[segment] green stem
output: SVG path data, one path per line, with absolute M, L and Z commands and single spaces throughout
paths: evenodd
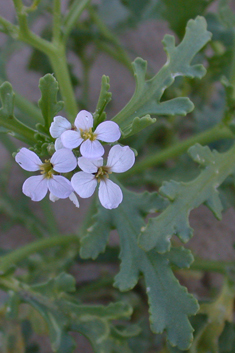
M 215 272 L 217 273 L 226 274 L 229 269 L 229 268 L 233 267 L 234 269 L 235 265 L 235 262 L 233 261 L 227 261 L 229 262 L 215 260 L 211 260 L 203 259 L 196 257 L 195 260 L 190 267 L 190 270 L 201 271 Z
M 11 23 L 2 17 L 0 15 L 0 25 L 2 25 L 4 29 L 4 33 L 5 32 L 14 38 L 17 38 L 19 33 L 19 29 L 18 26 L 16 26 Z
M 41 202 L 40 205 L 42 210 L 44 214 L 45 219 L 49 233 L 53 235 L 58 234 L 59 230 L 57 224 L 54 213 L 53 212 L 51 202 L 48 198 L 44 198 Z
M 69 120 L 73 123 L 78 111 L 78 109 L 76 101 L 70 76 L 67 63 L 66 55 L 64 45 L 61 44 L 54 52 L 53 55 L 49 56 L 55 75 L 59 83 L 60 89 L 61 94 L 64 101 L 65 107 L 66 110 L 69 116 Z
M 22 11 L 24 7 L 22 1 L 20 0 L 13 0 L 14 5 L 15 7 L 15 11 L 16 9 L 17 14 L 21 14 Z
M 29 144 L 33 144 L 36 142 L 35 138 L 34 134 L 35 136 L 36 131 L 35 131 L 22 123 L 15 118 L 11 119 L 10 118 L 6 119 L 0 119 L 0 125 L 7 129 L 7 130 L 12 131 L 10 134 L 20 140 L 25 142 Z
M 59 0 L 54 0 L 53 17 L 53 31 L 52 29 L 53 36 L 53 42 L 56 46 L 58 44 L 61 36 L 61 1 Z
M 44 250 L 51 247 L 58 246 L 63 246 L 68 245 L 72 243 L 76 243 L 79 244 L 79 238 L 75 235 L 65 235 L 63 236 L 56 236 L 42 239 L 26 245 L 16 250 L 15 250 L 8 254 L 1 257 L 0 260 L 0 273 L 4 273 L 6 271 L 13 265 L 14 265 L 23 260 L 28 256 L 36 252 Z
M 89 4 L 91 0 L 75 0 L 69 9 L 69 11 L 65 18 L 64 23 L 64 39 L 66 40 L 68 37 L 71 31 L 81 15 L 84 10 Z
M 186 152 L 188 149 L 190 147 L 197 143 L 205 145 L 214 141 L 222 139 L 234 139 L 234 136 L 230 130 L 230 129 L 223 125 L 219 124 L 212 128 L 189 138 L 186 140 L 182 141 L 167 148 L 160 152 L 156 152 L 151 154 L 138 162 L 128 171 L 123 174 L 119 174 L 119 180 L 138 173 L 146 169 L 160 164 L 172 158 L 174 158 Z

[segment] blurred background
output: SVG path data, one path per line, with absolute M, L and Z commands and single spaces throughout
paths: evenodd
M 183 33 L 181 29 L 174 31 L 173 21 L 168 21 L 163 17 L 165 7 L 169 5 L 169 1 L 152 1 L 153 8 L 146 9 L 141 2 L 136 1 L 136 13 L 131 13 L 130 8 L 118 0 L 98 0 L 91 3 L 98 6 L 93 11 L 103 19 L 110 32 L 126 52 L 126 63 L 115 61 L 115 49 L 110 56 L 108 40 L 102 42 L 102 34 L 100 29 L 90 22 L 91 15 L 84 11 L 80 23 L 73 31 L 68 47 L 68 59 L 77 98 L 83 108 L 94 112 L 99 95 L 102 75 L 109 76 L 112 95 L 112 100 L 107 109 L 108 120 L 112 118 L 130 99 L 135 88 L 130 62 L 138 56 L 148 61 L 150 76 L 156 73 L 167 60 L 161 41 L 166 33 L 175 35 L 178 42 Z M 90 200 L 80 200 L 79 210 L 68 200 L 61 200 L 55 203 L 49 203 L 46 199 L 39 204 L 27 199 L 21 192 L 22 183 L 25 179 L 25 174 L 15 162 L 9 151 L 24 145 L 18 141 L 11 139 L 15 146 L 7 148 L 0 135 L 0 166 L 1 170 L 0 183 L 0 248 L 2 252 L 19 247 L 35 239 L 35 225 L 39 220 L 53 232 L 59 232 L 65 234 L 77 232 L 87 210 Z M 16 42 L 0 32 L 0 43 L 2 48 L 0 56 L 0 80 L 8 79 L 15 90 L 36 105 L 40 97 L 38 82 L 41 76 L 52 70 L 46 58 L 25 44 Z M 190 223 L 195 235 L 187 245 L 197 254 L 208 259 L 235 260 L 233 245 L 235 241 L 235 215 L 234 208 L 228 206 L 223 215 L 223 220 L 219 222 L 204 205 L 191 212 Z M 148 133 L 157 150 L 164 145 L 165 137 L 175 140 L 174 131 L 181 124 L 185 125 L 176 138 L 182 139 L 190 135 L 195 126 L 195 120 L 199 131 L 201 123 L 210 125 L 210 115 L 201 112 L 200 120 L 192 114 L 174 121 L 159 117 L 153 132 Z M 116 266 L 105 266 L 90 263 L 73 265 L 72 272 L 79 284 L 88 281 L 106 273 L 114 274 L 118 271 Z M 50 10 L 52 1 L 42 0 L 38 13 L 30 18 L 30 26 L 35 33 L 42 34 L 46 39 L 50 34 L 51 17 Z M 207 296 L 208 290 L 221 284 L 219 275 L 207 273 L 205 275 L 185 280 L 190 292 L 202 296 Z M 10 0 L 0 0 L 0 15 L 13 23 L 16 22 L 14 7 Z M 155 169 L 161 184 L 161 180 L 180 179 L 180 173 L 163 173 L 163 169 L 174 167 L 176 162 L 170 163 Z M 198 9 L 198 14 L 218 13 L 218 1 L 204 1 L 204 7 Z M 92 351 L 86 339 L 76 335 L 79 344 L 76 352 L 88 353 Z M 148 182 L 144 185 L 138 181 L 130 186 L 138 190 L 157 190 L 159 185 Z M 188 90 L 195 105 L 200 104 L 195 92 Z M 62 8 L 64 13 L 70 1 L 62 0 Z M 86 67 L 87 56 L 90 60 L 89 75 L 86 75 Z M 48 342 L 45 338 L 45 353 L 51 352 Z M 115 233 L 110 237 L 113 244 L 118 243 Z M 182 95 L 182 86 L 176 85 L 174 89 Z M 230 1 L 231 9 L 235 9 L 235 1 Z M 200 90 L 201 86 L 196 82 L 195 86 Z M 144 143 L 142 149 L 148 153 Z M 209 65 L 204 56 L 204 64 Z M 192 176 L 188 170 L 188 180 Z M 27 6 L 31 1 L 25 1 Z M 182 18 L 182 28 L 185 23 Z M 4 292 L 0 298 L 4 299 Z

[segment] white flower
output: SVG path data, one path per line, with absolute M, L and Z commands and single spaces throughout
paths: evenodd
M 92 131 L 93 125 L 93 118 L 92 114 L 87 111 L 83 110 L 78 113 L 74 123 L 76 130 L 68 130 L 61 134 L 61 139 L 62 143 L 66 148 L 73 149 L 81 145 L 80 150 L 82 156 L 86 158 L 90 158 L 95 159 L 101 157 L 104 153 L 104 149 L 102 145 L 98 140 L 111 143 L 116 141 L 120 138 L 121 134 L 119 126 L 115 122 L 109 121 L 105 121 L 98 125 L 94 132 Z
M 110 209 L 117 208 L 122 201 L 123 197 L 122 191 L 118 185 L 108 179 L 108 174 L 113 172 L 117 173 L 121 173 L 126 171 L 132 167 L 135 161 L 135 156 L 133 151 L 128 146 L 122 147 L 119 145 L 115 145 L 110 150 L 107 161 L 107 165 L 103 167 L 103 158 L 95 159 L 87 159 L 83 157 L 78 158 L 78 166 L 83 170 L 73 175 L 71 182 L 74 189 L 81 198 L 89 198 L 94 192 L 98 182 L 100 183 L 98 193 L 99 199 L 103 207 Z
M 73 191 L 69 196 L 69 198 L 78 209 L 79 207 L 79 202 L 77 197 Z M 50 192 L 49 197 L 49 199 L 53 202 L 54 202 L 60 199 L 61 198 L 57 197 Z
M 72 126 L 70 122 L 65 118 L 61 116 L 55 116 L 49 130 L 52 137 L 55 138 L 56 138 L 55 145 L 55 149 L 57 150 L 65 147 L 62 145 L 61 137 L 60 137 L 62 133 L 68 130 L 72 130 Z
M 69 197 L 73 190 L 70 181 L 64 177 L 57 174 L 62 173 L 66 173 L 75 169 L 77 164 L 76 159 L 71 150 L 63 148 L 59 150 L 54 153 L 50 160 L 46 160 L 44 164 L 37 155 L 33 152 L 26 148 L 21 148 L 21 150 L 16 154 L 15 159 L 18 164 L 24 169 L 28 171 L 34 171 L 41 170 L 42 175 L 34 176 L 29 177 L 24 183 L 22 189 L 23 193 L 28 196 L 34 201 L 40 201 L 45 197 L 48 190 L 54 195 L 59 198 L 63 199 Z

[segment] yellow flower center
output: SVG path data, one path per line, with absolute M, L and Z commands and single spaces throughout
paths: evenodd
M 85 140 L 89 139 L 89 140 L 93 141 L 96 140 L 97 136 L 97 134 L 93 133 L 92 128 L 89 128 L 89 130 L 84 130 L 80 129 L 80 133 L 82 138 Z
M 44 177 L 45 178 L 49 179 L 53 177 L 53 173 L 54 174 L 56 173 L 54 172 L 52 162 L 51 164 L 50 160 L 46 160 L 44 161 L 46 162 L 41 165 L 40 166 L 41 173 Z
M 99 166 L 97 173 L 96 172 L 95 176 L 98 180 L 99 183 L 100 181 L 106 179 L 104 178 L 109 178 L 109 174 L 113 173 L 111 172 L 109 167 L 105 166 L 101 166 L 100 168 Z

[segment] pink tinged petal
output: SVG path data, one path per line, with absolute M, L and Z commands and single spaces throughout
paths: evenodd
M 71 180 L 71 183 L 73 188 L 78 195 L 82 198 L 87 198 L 91 196 L 94 192 L 97 185 L 97 181 L 94 175 L 87 173 L 83 172 L 79 172 L 75 174 L 74 174 Z
M 62 145 L 61 137 L 60 137 L 56 139 L 55 142 L 55 149 L 56 151 L 62 148 L 65 148 L 63 144 Z
M 53 138 L 57 138 L 61 136 L 61 134 L 67 130 L 70 130 L 72 127 L 71 123 L 65 118 L 61 116 L 55 116 L 49 130 L 51 135 Z
M 41 201 L 46 195 L 48 189 L 47 184 L 47 180 L 42 177 L 44 176 L 40 175 L 38 176 L 33 176 L 26 179 L 22 187 L 22 190 L 25 195 L 31 198 L 32 201 Z
M 63 173 L 69 172 L 75 169 L 77 165 L 77 160 L 73 153 L 70 149 L 63 148 L 56 151 L 51 158 L 50 161 L 53 166 L 53 168 L 56 172 Z
M 107 122 L 102 122 L 102 123 L 98 125 L 94 133 L 97 134 L 97 139 L 106 142 L 114 142 L 118 140 L 121 136 L 121 132 L 119 126 L 115 122 L 109 121 L 105 121 Z
M 43 163 L 42 162 L 38 156 L 32 151 L 31 151 L 28 149 L 23 147 L 16 155 L 15 157 L 15 161 L 25 170 L 30 171 L 35 171 L 39 170 L 39 166 Z
M 82 142 L 83 140 L 80 135 L 80 132 L 72 130 L 68 130 L 70 131 L 66 131 L 61 135 L 61 139 L 62 143 L 66 148 L 71 149 L 78 147 Z
M 92 141 L 88 139 L 82 143 L 80 148 L 80 152 L 83 157 L 93 159 L 97 159 L 101 157 L 104 153 L 104 149 L 100 142 L 97 140 Z
M 80 129 L 84 130 L 88 130 L 93 127 L 93 117 L 91 113 L 85 110 L 83 110 L 78 113 L 76 118 L 74 124 L 78 130 Z
M 74 192 L 72 192 L 69 197 L 69 198 L 78 209 L 79 207 L 79 202 L 77 198 L 77 197 Z
M 132 167 L 135 161 L 135 155 L 133 151 L 127 146 L 122 147 L 119 145 L 114 145 L 110 150 L 107 161 L 107 166 L 110 167 L 112 172 L 118 173 L 122 173 L 126 171 Z
M 97 159 L 88 159 L 84 157 L 79 157 L 78 160 L 78 165 L 84 172 L 89 173 L 95 173 L 97 172 L 99 167 L 102 166 L 103 166 L 103 158 Z
M 63 176 L 55 175 L 52 178 L 48 179 L 47 180 L 47 185 L 50 192 L 57 197 L 63 199 L 67 198 L 73 191 L 71 184 L 71 182 Z
M 54 195 L 53 195 L 50 191 L 49 196 L 50 201 L 54 202 L 59 200 L 59 198 Z
M 121 189 L 118 185 L 114 183 L 111 180 L 107 179 L 103 180 L 105 181 L 100 181 L 100 184 L 98 194 L 99 199 L 103 207 L 107 209 L 112 209 L 117 208 L 122 201 L 123 199 L 123 195 Z

